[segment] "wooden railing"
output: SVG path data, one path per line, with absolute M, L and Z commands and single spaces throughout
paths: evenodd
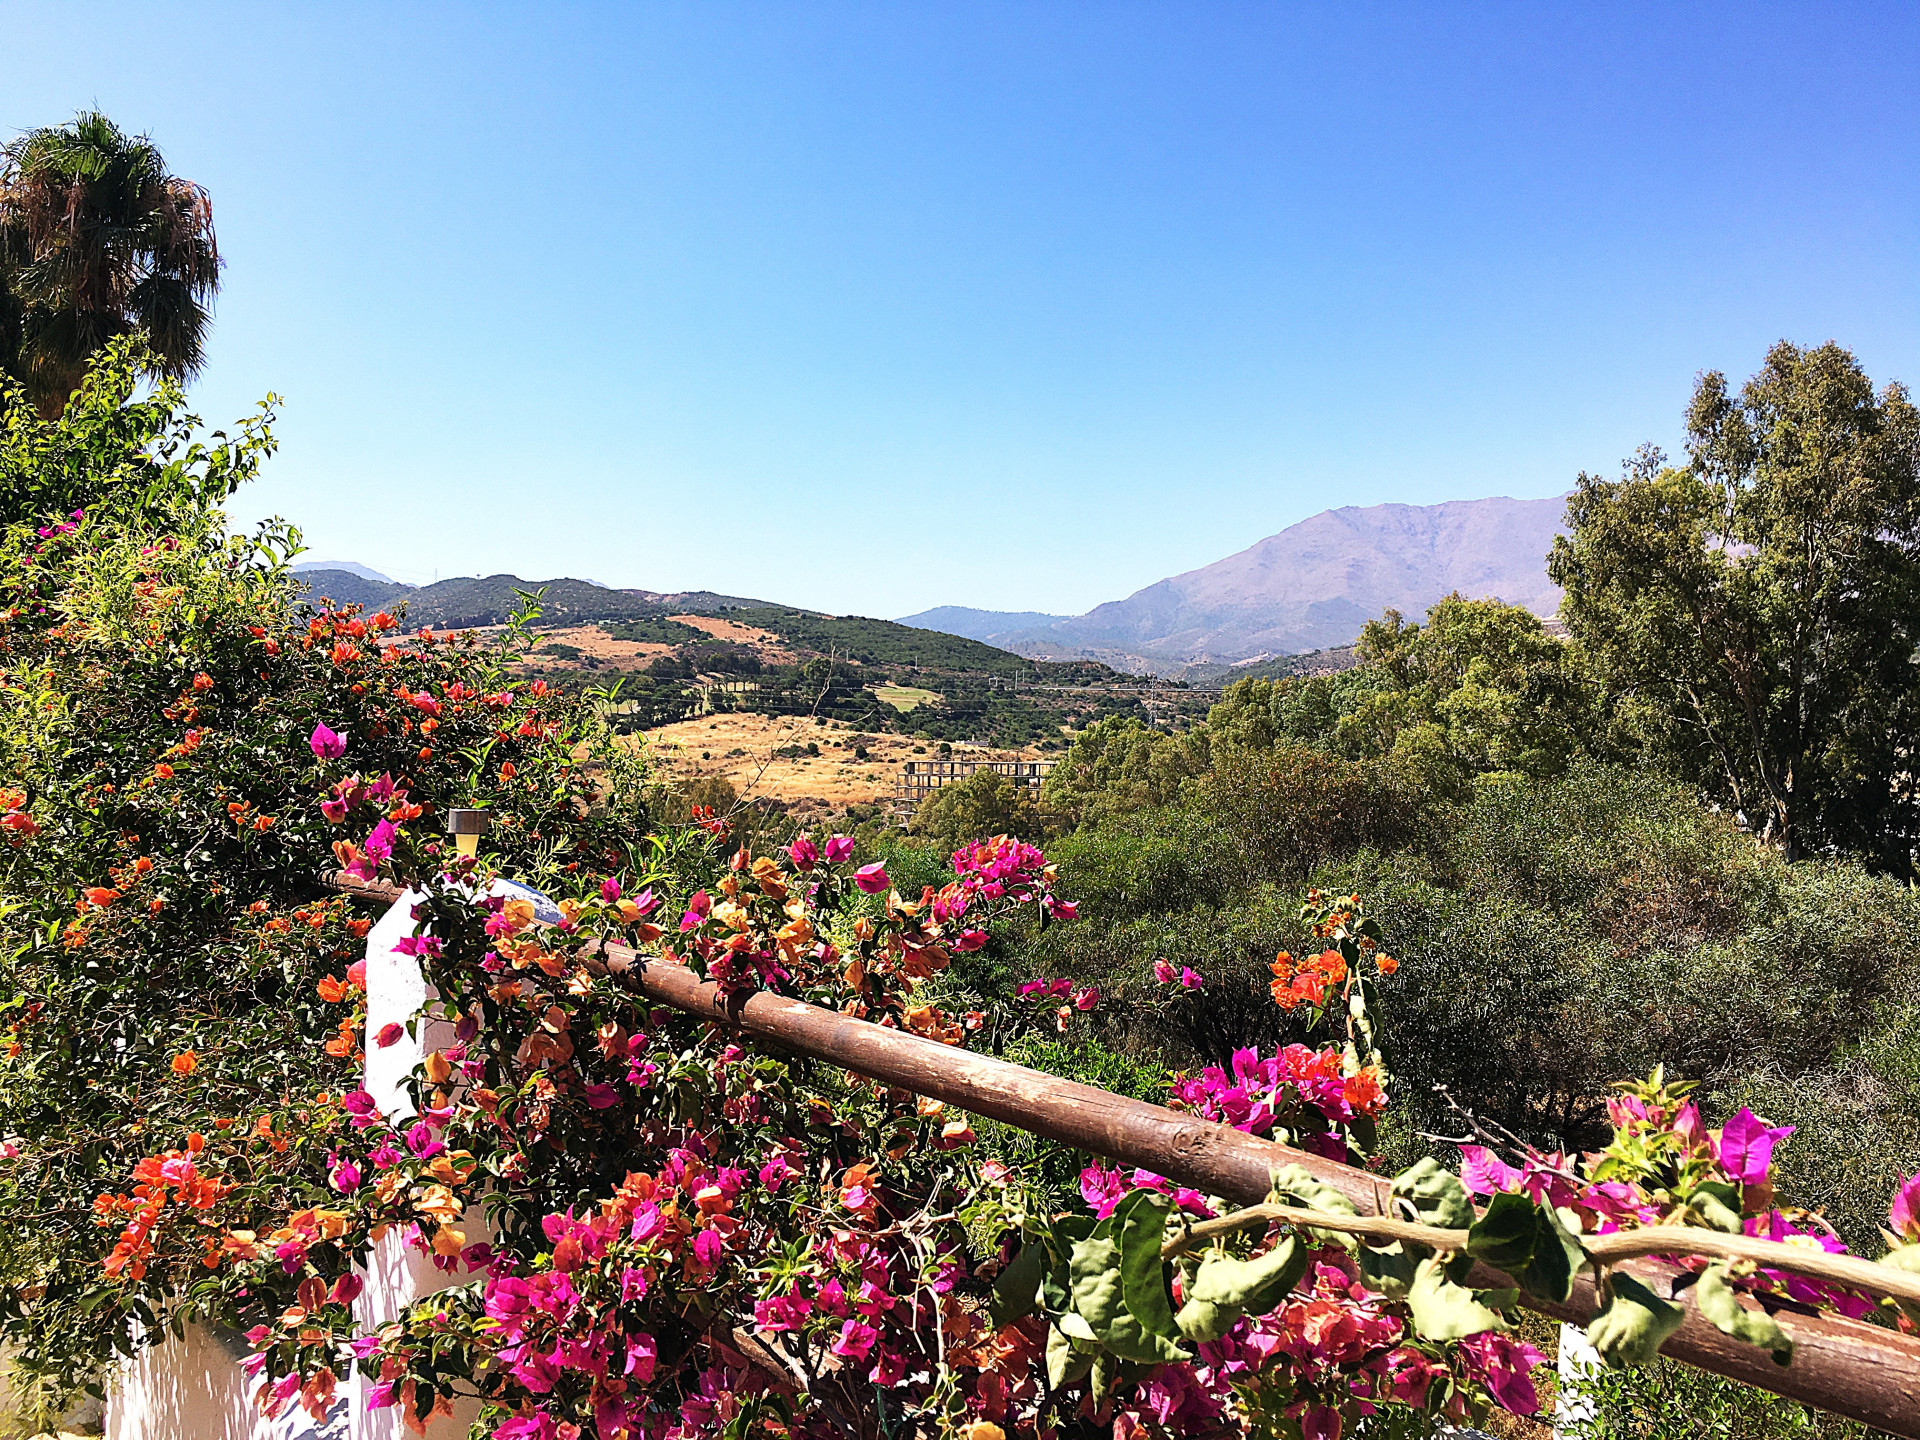
M 873 1079 L 1246 1205 L 1265 1200 L 1274 1170 L 1295 1163 L 1341 1191 L 1365 1215 L 1391 1214 L 1387 1181 L 1382 1177 L 1185 1114 L 766 992 L 754 992 L 727 1004 L 717 987 L 686 967 L 644 956 L 622 946 L 604 946 L 587 962 L 649 1000 L 724 1025 L 777 1049 L 834 1064 Z M 1772 1313 L 1795 1346 L 1791 1365 L 1779 1368 L 1765 1350 L 1731 1339 L 1704 1318 L 1674 1281 L 1686 1272 L 1650 1259 L 1620 1266 L 1687 1310 L 1685 1323 L 1661 1347 L 1668 1358 L 1874 1426 L 1905 1440 L 1920 1440 L 1920 1341 L 1891 1330 L 1785 1302 Z M 1583 1277 L 1564 1306 L 1522 1297 L 1521 1304 L 1560 1321 L 1584 1325 L 1596 1311 L 1595 1287 Z M 347 884 L 372 898 L 398 898 L 392 886 Z M 1491 1287 L 1511 1283 L 1481 1265 L 1473 1283 Z

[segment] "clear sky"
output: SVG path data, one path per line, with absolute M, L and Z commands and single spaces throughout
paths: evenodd
M 0 11 L 0 136 L 97 104 L 210 189 L 227 272 L 197 407 L 210 421 L 237 418 L 270 388 L 284 396 L 281 453 L 235 515 L 283 514 L 305 528 L 315 558 L 355 558 L 406 580 L 507 570 L 661 589 L 707 588 L 882 616 L 943 604 L 1074 612 L 1224 556 L 1327 506 L 1555 494 L 1650 438 L 1674 450 L 1691 377 L 1706 367 L 1745 377 L 1776 338 L 1848 344 L 1878 381 L 1920 379 L 1920 6 L 990 4 L 97 5 L 10 0 Z

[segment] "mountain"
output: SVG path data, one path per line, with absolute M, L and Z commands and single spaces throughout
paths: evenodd
M 1392 607 L 1413 618 L 1454 590 L 1472 598 L 1495 597 L 1545 615 L 1556 609 L 1561 594 L 1546 577 L 1545 557 L 1563 523 L 1565 496 L 1533 501 L 1500 497 L 1427 506 L 1389 504 L 1324 511 L 1217 563 L 1161 581 L 1079 617 L 1035 621 L 1031 613 L 966 611 L 953 606 L 909 619 L 930 626 L 935 615 L 956 615 L 954 632 L 1040 659 L 1084 656 L 1129 669 L 1162 671 L 1187 665 L 1244 661 L 1345 645 L 1357 637 L 1365 622 Z
M 294 564 L 292 568 L 295 574 L 305 574 L 310 572 L 333 571 L 345 572 L 366 580 L 388 585 L 395 585 L 400 583 L 381 573 L 357 562 L 324 560 L 326 561 L 304 561 Z
M 769 602 L 702 591 L 673 593 L 610 589 L 590 581 L 571 578 L 531 581 L 509 574 L 453 578 L 418 588 L 393 582 L 361 565 L 340 561 L 327 568 L 296 567 L 297 577 L 311 597 L 325 596 L 338 603 L 380 608 L 405 607 L 407 624 L 454 628 L 504 623 L 524 602 L 517 592 L 542 590 L 540 623 L 547 625 L 647 618 L 674 613 L 699 613 L 766 606 Z
M 898 619 L 899 624 L 930 630 L 940 631 L 965 638 L 984 641 L 995 635 L 1003 635 L 1024 630 L 1045 628 L 1075 618 L 1039 612 L 1001 612 L 954 606 L 943 606 Z

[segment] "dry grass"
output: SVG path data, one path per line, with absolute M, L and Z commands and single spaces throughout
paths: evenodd
M 674 723 L 644 733 L 649 758 L 660 772 L 673 779 L 725 778 L 745 798 L 765 797 L 782 802 L 802 815 L 844 811 L 850 805 L 884 803 L 892 798 L 899 769 L 904 761 L 938 759 L 930 744 L 915 754 L 916 741 L 901 736 L 861 732 L 837 720 L 818 725 L 811 717 L 778 717 L 750 714 L 720 714 Z M 1024 752 L 957 749 L 957 756 L 973 758 L 1032 758 Z M 776 749 L 812 743 L 821 747 L 819 756 L 777 757 Z M 869 751 L 865 761 L 854 758 L 856 739 Z
M 765 630 L 745 626 L 717 617 L 693 615 L 675 615 L 667 618 L 702 631 L 717 640 L 752 646 L 765 665 L 784 665 L 796 663 L 798 657 L 783 647 L 779 637 Z
M 623 669 L 640 668 L 653 658 L 672 653 L 673 647 L 668 644 L 615 640 L 597 624 L 538 631 L 536 644 L 541 647 L 553 641 L 575 647 L 586 657 L 591 657 L 605 664 Z M 556 669 L 582 669 L 579 661 L 536 650 L 532 658 L 544 667 Z

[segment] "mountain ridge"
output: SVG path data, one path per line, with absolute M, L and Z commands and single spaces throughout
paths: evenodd
M 1502 496 L 1421 506 L 1394 503 L 1332 509 L 1307 518 L 1214 563 L 1161 580 L 1079 616 L 1033 622 L 1034 612 L 989 612 L 946 606 L 901 618 L 901 623 L 937 628 L 946 621 L 957 633 L 1037 658 L 1093 657 L 1126 668 L 1160 670 L 1234 662 L 1346 646 L 1367 622 L 1391 608 L 1415 616 L 1449 593 L 1498 598 L 1545 615 L 1556 609 L 1560 593 L 1546 576 L 1545 557 L 1564 517 L 1565 495 L 1529 500 Z

